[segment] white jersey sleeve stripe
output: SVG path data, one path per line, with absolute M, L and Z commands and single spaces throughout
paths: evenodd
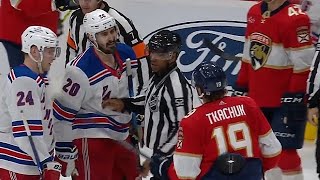
M 194 179 L 199 175 L 201 171 L 200 166 L 202 159 L 202 157 L 200 156 L 188 156 L 185 154 L 180 154 L 176 153 L 173 155 L 174 163 L 174 167 L 178 177 L 180 178 L 178 179 Z

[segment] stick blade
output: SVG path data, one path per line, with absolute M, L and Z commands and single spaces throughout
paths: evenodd
M 225 60 L 235 61 L 239 61 L 243 58 L 237 56 L 231 55 L 227 53 L 226 53 L 220 49 L 219 49 L 217 45 L 212 43 L 208 38 L 204 38 L 203 41 L 205 46 L 210 49 L 213 53 L 219 56 Z

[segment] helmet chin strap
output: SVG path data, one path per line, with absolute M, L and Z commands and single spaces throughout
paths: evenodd
M 42 65 L 43 57 L 43 53 L 44 52 L 40 51 L 40 61 L 38 61 L 32 56 L 30 52 L 28 54 L 31 59 L 35 62 L 37 63 L 38 71 L 39 69 L 39 74 L 43 74 L 44 73 L 43 70 Z

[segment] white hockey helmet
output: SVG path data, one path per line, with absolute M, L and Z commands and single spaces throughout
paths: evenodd
M 42 68 L 43 52 L 45 48 L 55 48 L 55 52 L 54 56 L 57 57 L 59 56 L 61 51 L 59 46 L 57 45 L 59 44 L 57 36 L 54 32 L 49 29 L 45 27 L 39 26 L 30 26 L 22 33 L 21 37 L 22 45 L 22 52 L 29 54 L 29 56 L 35 63 L 36 61 L 40 74 L 44 73 Z M 30 51 L 32 46 L 36 46 L 40 52 L 40 58 L 41 59 L 37 60 L 31 55 Z
M 100 9 L 97 9 L 89 13 L 86 13 L 84 17 L 83 22 L 85 30 L 85 32 L 89 34 L 93 39 L 94 41 L 96 40 L 95 36 L 97 32 L 98 33 L 113 27 L 117 27 L 117 25 L 115 19 L 106 12 L 105 11 Z
M 41 53 L 43 51 L 45 47 L 53 47 L 58 48 L 58 40 L 57 36 L 53 31 L 48 28 L 40 26 L 29 26 L 23 33 L 21 37 L 22 43 L 22 51 L 28 54 L 30 53 L 30 50 L 33 45 L 37 47 Z M 57 50 L 56 56 L 58 56 L 60 52 L 58 51 Z

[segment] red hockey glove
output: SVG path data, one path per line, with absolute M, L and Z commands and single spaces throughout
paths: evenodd
M 61 169 L 62 167 L 60 163 L 56 162 L 49 162 L 45 164 L 44 167 L 43 179 L 48 180 L 58 180 L 60 179 Z

